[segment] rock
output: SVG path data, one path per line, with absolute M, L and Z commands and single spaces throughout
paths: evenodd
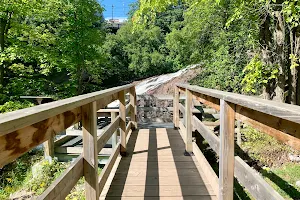
M 22 190 L 17 192 L 16 192 L 10 195 L 9 199 L 12 200 L 23 200 L 32 199 L 34 197 L 34 193 L 33 192 L 29 192 Z
M 300 180 L 298 181 L 296 181 L 296 186 L 299 187 L 300 187 Z
M 290 154 L 288 156 L 290 161 L 295 162 L 300 162 L 300 155 L 296 155 Z

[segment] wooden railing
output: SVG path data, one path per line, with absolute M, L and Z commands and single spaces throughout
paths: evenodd
M 175 87 L 174 98 L 174 121 L 175 127 L 179 127 L 186 144 L 186 150 L 189 154 L 193 152 L 202 165 L 201 166 L 211 182 L 212 187 L 218 194 L 218 199 L 233 199 L 233 194 L 234 176 L 250 193 L 256 199 L 270 199 L 283 200 L 283 198 L 253 169 L 239 157 L 234 155 L 234 148 L 235 120 L 241 121 L 263 132 L 272 136 L 278 140 L 283 142 L 295 149 L 300 149 L 300 107 L 298 106 L 275 102 L 254 97 L 221 91 L 183 84 L 179 84 Z M 220 111 L 220 138 L 216 135 L 208 128 L 196 117 L 192 113 L 192 99 L 196 99 L 205 105 Z M 197 145 L 192 140 L 192 127 L 198 131 L 216 153 L 219 157 L 219 174 L 217 176 Z M 186 95 L 185 106 L 179 103 L 180 92 Z M 179 111 L 185 114 L 185 123 L 182 123 L 179 118 Z
M 136 117 L 136 97 L 134 85 L 127 85 L 75 97 L 37 106 L 34 107 L 0 115 L 0 168 L 16 159 L 25 153 L 46 141 L 51 139 L 57 134 L 65 130 L 72 125 L 81 121 L 83 128 L 83 152 L 65 171 L 59 178 L 54 181 L 38 199 L 64 199 L 82 176 L 85 178 L 85 191 L 86 199 L 98 199 L 119 153 L 122 155 L 126 155 L 126 137 L 131 128 L 137 128 Z M 110 103 L 116 100 L 120 100 L 119 115 L 112 114 L 112 122 L 100 137 L 97 136 L 97 111 L 104 108 Z M 110 157 L 109 161 L 104 168 L 98 177 L 98 154 L 113 134 L 120 128 L 120 142 L 113 144 L 114 150 Z M 130 101 L 127 106 L 125 102 L 125 94 L 129 93 Z M 130 119 L 126 126 L 126 115 L 130 112 Z M 116 135 L 114 141 L 116 142 Z

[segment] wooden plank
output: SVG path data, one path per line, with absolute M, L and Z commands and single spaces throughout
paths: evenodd
M 98 154 L 107 143 L 108 141 L 115 132 L 119 126 L 120 122 L 120 116 L 118 116 L 108 127 L 104 132 L 97 140 L 97 152 Z
M 283 200 L 284 198 L 279 195 L 262 177 L 262 176 L 243 161 L 240 157 L 236 156 L 235 159 L 235 169 L 234 171 L 237 177 L 239 177 L 238 181 L 244 186 L 247 188 L 247 189 L 255 199 L 268 200 L 272 199 L 273 200 Z
M 130 109 L 130 119 L 132 122 L 132 126 L 135 130 L 137 127 L 137 105 L 136 100 L 137 102 L 136 95 L 135 87 L 131 87 L 133 88 L 130 88 L 130 106 L 131 104 Z
M 249 125 L 257 129 L 258 130 L 270 135 L 271 136 L 297 150 L 300 150 L 300 124 L 295 123 L 287 120 L 278 118 L 270 115 L 240 106 L 236 106 L 236 118 Z
M 63 174 L 56 179 L 43 193 L 43 194 L 38 197 L 39 200 L 51 200 L 56 198 L 57 199 L 65 199 L 65 198 L 83 175 L 83 157 L 81 154 L 63 173 Z
M 219 146 L 220 144 L 218 136 L 215 135 L 214 132 L 207 128 L 197 117 L 193 116 L 193 124 L 196 129 L 203 137 L 208 143 L 213 150 L 218 153 L 220 148 Z
M 99 187 L 100 195 L 102 191 L 109 176 L 113 167 L 118 156 L 120 152 L 120 143 L 118 143 L 114 151 L 110 157 L 107 163 L 101 172 L 99 179 Z
M 63 131 L 67 128 L 81 120 L 81 108 L 77 108 L 58 115 L 42 121 L 32 125 L 2 136 L 0 136 L 0 168 L 32 149 L 38 145 L 41 144 L 50 138 L 55 136 Z M 45 103 L 41 105 L 46 105 Z
M 180 133 L 182 137 L 182 138 L 184 141 L 185 143 L 186 137 L 186 129 L 182 121 L 180 119 L 179 124 Z
M 44 156 L 47 160 L 49 157 L 53 158 L 54 156 L 54 137 L 50 137 L 47 141 L 43 143 L 44 149 Z
M 146 197 L 142 196 L 138 197 L 101 197 L 100 200 L 151 200 L 155 199 L 164 200 L 200 200 L 198 199 L 205 200 L 217 200 L 216 196 L 204 195 L 196 195 L 194 196 L 190 196 L 172 197 Z
M 126 127 L 126 138 L 127 136 L 133 125 L 133 124 L 130 120 L 130 123 L 129 121 Z
M 29 108 L 23 109 L 16 111 L 3 114 L 0 114 L 0 136 L 1 136 L 29 126 L 36 123 L 46 120 L 50 118 L 52 119 L 59 115 L 63 113 L 67 113 L 73 110 L 82 106 L 98 100 L 103 99 L 112 95 L 127 88 L 133 87 L 135 85 L 130 84 L 128 85 L 122 86 L 104 90 L 97 92 L 91 93 L 70 98 L 49 103 L 43 104 Z M 70 116 L 68 120 L 73 119 Z
M 266 200 L 271 199 L 283 199 L 282 197 L 278 197 L 278 194 L 257 172 L 248 165 L 240 158 L 236 155 L 235 157 L 234 175 L 242 185 L 249 191 L 252 196 L 257 197 L 262 197 L 256 199 L 262 199 Z M 215 152 L 219 155 L 219 153 L 220 139 L 211 131 L 207 129 L 201 125 L 202 122 L 194 117 L 194 122 L 196 126 L 198 131 L 204 138 L 209 144 Z M 269 198 L 264 198 L 264 197 L 268 197 Z
M 116 131 L 115 130 L 112 136 L 112 147 L 113 149 L 116 148 L 117 143 L 118 143 L 117 139 L 119 139 L 117 137 L 118 127 Z M 117 113 L 115 112 L 111 112 L 111 122 L 114 122 L 117 117 Z M 118 124 L 119 126 L 119 121 Z
M 61 145 L 61 146 L 66 147 L 70 146 L 74 146 L 82 142 L 82 136 L 79 136 L 75 137 L 72 139 Z
M 173 105 L 174 109 L 173 114 L 173 120 L 174 126 L 178 128 L 179 126 L 179 92 L 178 87 L 175 86 L 174 93 Z
M 125 95 L 124 91 L 120 91 L 119 94 L 119 98 L 120 104 L 119 109 L 120 109 L 119 113 L 120 117 L 120 124 L 119 122 L 120 129 L 121 143 L 120 150 L 120 154 L 123 156 L 127 155 L 126 154 L 126 109 L 125 105 L 126 105 L 125 99 Z
M 220 144 L 219 175 L 219 192 L 218 197 L 222 200 L 233 200 L 234 172 L 234 140 L 235 118 L 235 106 L 221 99 L 220 102 L 221 113 L 220 126 Z
M 185 151 L 189 153 L 193 152 L 192 137 L 192 129 L 193 131 L 192 122 L 192 110 L 193 106 L 192 104 L 193 94 L 188 90 L 186 90 L 186 96 L 185 109 L 186 113 L 185 117 L 186 121 L 186 137 L 185 141 L 186 147 Z
M 83 139 L 83 147 L 84 167 L 85 189 L 85 196 L 87 200 L 94 200 L 98 199 L 100 195 L 99 191 L 98 182 L 98 162 L 97 139 L 97 105 L 95 101 L 91 103 L 86 105 L 82 107 L 82 111 Z
M 54 143 L 55 147 L 56 147 L 60 146 L 69 141 L 77 137 L 75 136 L 66 135 L 62 136 L 62 137 L 58 139 L 54 142 L 55 144 Z
M 194 141 L 193 143 L 193 153 L 194 153 L 196 158 L 199 163 L 201 163 L 201 168 L 203 171 L 206 177 L 209 181 L 209 182 L 213 189 L 215 194 L 217 194 L 219 190 L 219 181 L 218 177 L 203 154 L 196 143 Z
M 270 115 L 296 123 L 300 123 L 300 108 L 299 106 L 283 103 L 268 100 L 257 98 L 258 97 L 249 96 L 233 93 L 210 89 L 200 87 L 196 86 L 192 86 L 185 84 L 178 84 L 180 87 L 190 89 L 190 90 L 199 94 L 206 95 L 218 99 L 223 99 L 228 102 L 233 103 L 237 105 L 255 110 L 266 114 Z
M 212 193 L 212 189 L 209 185 L 207 186 L 171 186 L 173 185 L 165 186 L 159 186 L 161 187 L 153 186 L 141 186 L 130 186 L 130 185 L 125 187 L 123 186 L 115 186 L 111 188 L 108 192 L 107 196 L 110 197 L 119 197 L 120 199 L 120 196 L 125 197 L 152 197 L 156 199 L 156 198 L 163 197 L 169 197 L 170 199 L 174 199 L 171 197 L 193 196 L 210 196 L 211 191 Z

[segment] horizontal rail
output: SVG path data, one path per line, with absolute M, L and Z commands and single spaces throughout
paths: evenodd
M 97 153 L 99 153 L 106 144 L 113 134 L 117 129 L 119 127 L 120 117 L 119 115 L 113 122 L 112 120 L 112 122 L 104 132 L 97 140 Z
M 254 170 L 238 156 L 235 156 L 235 164 L 234 175 L 245 188 L 249 191 L 251 195 L 257 199 L 266 199 L 283 200 L 283 198 Z M 197 130 L 203 137 L 208 143 L 210 146 L 216 153 L 218 156 L 220 153 L 220 140 L 211 130 L 207 129 L 203 123 L 198 119 L 194 116 L 193 117 L 193 121 L 194 125 Z M 255 185 L 255 187 L 252 186 Z
M 64 199 L 69 194 L 72 189 L 83 175 L 83 162 L 84 160 L 82 155 L 81 155 L 63 172 L 64 173 L 52 183 L 38 198 L 40 200 Z
M 118 143 L 114 151 L 111 155 L 107 163 L 104 168 L 101 172 L 99 179 L 99 191 L 100 195 L 102 191 L 110 174 L 115 163 L 118 156 L 119 156 L 120 148 L 120 143 Z
M 300 107 L 294 105 L 276 102 L 255 97 L 249 96 L 233 93 L 227 92 L 195 86 L 184 84 L 178 84 L 177 86 L 181 88 L 187 89 L 196 93 L 209 96 L 218 99 L 222 99 L 228 102 L 248 108 L 273 116 L 291 121 L 291 122 L 300 123 Z M 300 133 L 299 136 L 300 138 Z
M 0 115 L 0 136 L 2 136 L 9 133 L 31 125 L 36 123 L 61 114 L 64 113 L 68 114 L 69 111 L 98 100 L 103 99 L 121 91 L 125 90 L 128 92 L 130 88 L 135 86 L 130 84 L 128 85 L 122 86 L 88 94 L 78 96 L 66 99 L 53 102 L 32 107 Z M 73 116 L 67 116 L 72 118 Z

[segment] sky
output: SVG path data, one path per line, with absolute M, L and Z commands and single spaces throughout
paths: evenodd
M 114 19 L 122 19 L 127 18 L 127 14 L 129 10 L 130 7 L 129 6 L 130 4 L 136 1 L 137 0 L 98 0 L 103 7 L 105 8 L 104 15 L 105 19 L 111 19 L 112 17 L 112 4 L 114 7 Z

